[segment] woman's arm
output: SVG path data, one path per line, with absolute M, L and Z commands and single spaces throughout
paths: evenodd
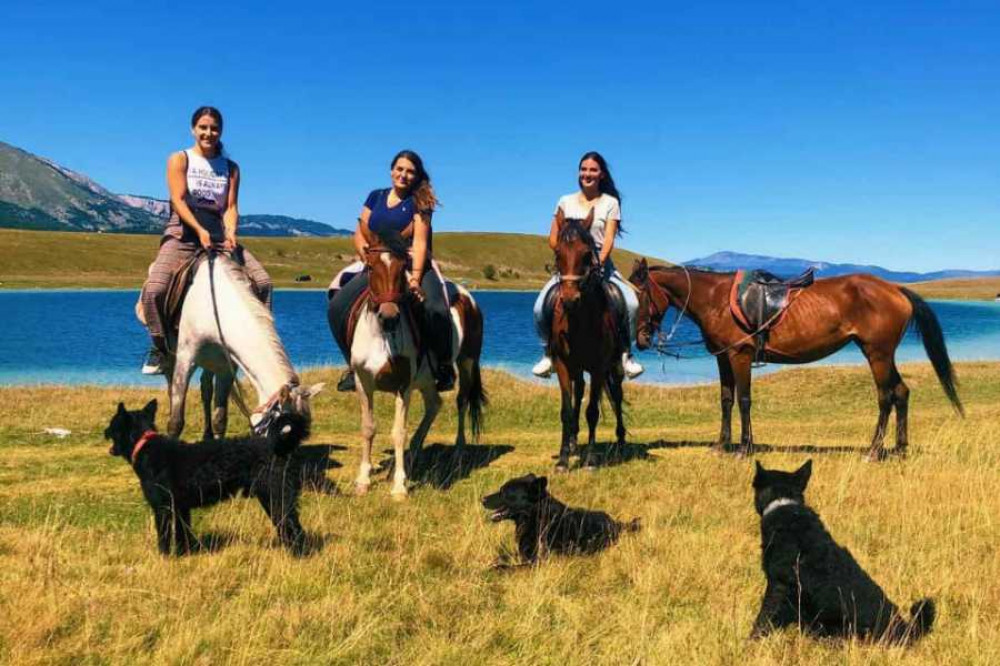
M 555 250 L 558 243 L 559 226 L 558 215 L 554 215 L 551 225 L 548 240 L 548 244 L 551 250 Z
M 364 261 L 366 252 L 369 246 L 367 238 L 370 233 L 368 226 L 371 210 L 364 205 L 358 219 L 358 224 L 355 231 L 353 239 L 354 245 L 356 252 L 362 261 Z
M 227 207 L 223 214 L 223 222 L 225 239 L 224 248 L 231 251 L 237 247 L 237 230 L 239 219 L 238 200 L 240 177 L 240 170 L 238 166 L 235 162 L 230 162 L 229 185 L 228 192 Z
M 426 269 L 428 240 L 430 229 L 431 213 L 416 213 L 413 218 L 413 240 L 412 249 L 413 253 L 412 264 L 413 268 L 409 282 L 412 288 L 419 288 L 421 279 Z
M 209 232 L 199 223 L 188 206 L 184 198 L 187 193 L 186 168 L 187 157 L 182 151 L 168 157 L 167 172 L 167 180 L 172 208 L 178 215 L 182 223 L 194 230 L 197 235 L 200 244 L 206 249 L 211 248 L 211 240 Z
M 600 254 L 599 261 L 602 266 L 610 256 L 614 246 L 614 243 L 618 228 L 619 220 L 613 219 L 608 219 L 605 223 L 603 245 Z

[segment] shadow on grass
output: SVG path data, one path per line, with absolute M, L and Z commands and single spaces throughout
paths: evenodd
M 333 452 L 346 450 L 346 446 L 322 444 L 324 445 L 303 445 L 297 448 L 292 455 L 293 459 L 300 467 L 304 490 L 308 490 L 322 494 L 333 495 L 338 494 L 338 487 L 326 475 L 327 470 L 339 468 L 344 465 L 330 457 Z
M 210 554 L 219 552 L 239 541 L 236 536 L 227 533 L 209 531 L 196 536 L 197 540 L 190 554 L 192 556 L 203 554 Z M 304 558 L 315 554 L 323 549 L 327 540 L 327 536 L 306 531 L 301 547 L 289 553 L 293 556 L 299 558 Z M 282 548 L 276 537 L 274 541 L 275 548 Z
M 469 477 L 474 470 L 487 467 L 495 460 L 515 449 L 512 445 L 498 445 L 466 444 L 460 455 L 457 446 L 435 443 L 422 448 L 415 465 L 410 465 L 409 480 L 417 485 L 427 485 L 440 490 L 447 490 L 459 481 Z M 391 450 L 385 450 L 389 457 L 378 465 L 378 469 L 391 477 L 394 467 L 394 458 Z
M 866 455 L 869 450 L 869 446 L 823 446 L 806 444 L 796 445 L 774 445 L 763 443 L 755 443 L 754 448 L 754 454 L 774 454 L 790 453 L 813 454 L 853 454 Z M 672 440 L 658 440 L 645 445 L 647 450 L 658 449 L 705 448 L 720 455 L 739 455 L 738 445 L 731 444 L 721 448 L 715 441 Z M 894 452 L 890 449 L 885 452 L 891 456 Z

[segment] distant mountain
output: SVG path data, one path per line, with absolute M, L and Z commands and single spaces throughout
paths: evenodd
M 169 203 L 164 200 L 137 195 L 116 195 L 86 176 L 0 141 L 0 228 L 15 228 L 39 230 L 94 231 L 159 234 L 162 230 L 165 218 L 169 215 Z M 240 225 L 241 236 L 314 236 L 325 237 L 351 235 L 352 231 L 336 228 L 316 221 L 277 215 L 242 215 Z
M 687 266 L 703 268 L 716 271 L 734 271 L 740 269 L 763 269 L 781 276 L 790 276 L 799 274 L 811 267 L 815 267 L 817 276 L 829 277 L 853 273 L 870 273 L 891 281 L 900 282 L 913 282 L 944 279 L 986 277 L 1000 275 L 1000 270 L 986 271 L 979 271 L 955 269 L 923 273 L 902 271 L 894 271 L 875 265 L 841 264 L 794 258 L 781 258 L 724 251 L 686 262 Z

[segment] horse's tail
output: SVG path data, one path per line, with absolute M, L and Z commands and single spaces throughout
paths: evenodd
M 274 422 L 267 428 L 267 440 L 275 455 L 284 456 L 289 454 L 298 447 L 301 442 L 309 436 L 310 428 L 310 423 L 308 418 L 302 415 L 293 413 L 286 413 L 276 417 Z
M 935 314 L 928 304 L 916 293 L 908 289 L 901 287 L 901 291 L 909 301 L 913 309 L 913 314 L 911 320 L 915 325 L 920 335 L 926 352 L 945 393 L 958 413 L 964 417 L 964 409 L 957 392 L 957 380 L 947 350 L 942 330 Z
M 472 359 L 469 387 L 467 397 L 471 431 L 473 441 L 478 442 L 482 429 L 484 418 L 484 408 L 488 405 L 489 399 L 482 382 L 479 357 Z

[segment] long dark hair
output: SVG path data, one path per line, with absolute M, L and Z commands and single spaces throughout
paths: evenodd
M 224 123 L 222 114 L 217 108 L 210 106 L 201 106 L 193 112 L 190 125 L 192 129 L 197 125 L 197 121 L 202 117 L 207 115 L 214 119 L 219 124 L 220 133 L 222 132 Z M 218 156 L 222 156 L 224 152 L 223 142 L 220 140 L 217 145 L 218 147 Z
M 593 160 L 597 162 L 602 172 L 602 177 L 598 184 L 599 192 L 613 196 L 619 203 L 619 208 L 621 205 L 622 197 L 615 183 L 606 160 L 598 151 L 587 151 L 580 159 L 578 165 L 578 170 L 584 161 L 589 160 Z M 623 234 L 625 231 L 621 220 L 619 220 L 617 231 L 618 234 Z M 582 183 L 578 177 L 578 185 L 582 188 Z
M 431 179 L 424 166 L 422 160 L 418 154 L 411 150 L 402 150 L 395 155 L 390 164 L 390 169 L 394 168 L 399 158 L 405 158 L 413 164 L 416 170 L 415 179 L 409 190 L 409 194 L 413 198 L 419 212 L 431 212 L 440 204 L 431 185 Z

